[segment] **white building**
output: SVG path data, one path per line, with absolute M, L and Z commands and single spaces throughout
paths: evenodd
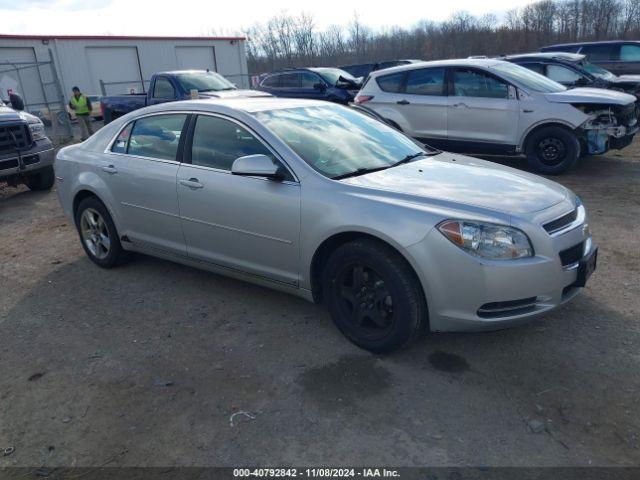
M 53 101 L 60 96 L 47 65 L 29 66 L 39 62 L 48 62 L 53 58 L 63 96 L 66 100 L 71 94 L 72 87 L 76 85 L 86 94 L 101 95 L 103 90 L 108 94 L 115 94 L 146 91 L 151 76 L 154 72 L 182 69 L 208 69 L 218 72 L 240 87 L 250 87 L 245 50 L 245 37 L 148 37 L 126 36 L 58 36 L 0 35 L 0 98 L 7 98 L 7 90 L 17 91 L 25 97 L 25 103 L 33 109 Z

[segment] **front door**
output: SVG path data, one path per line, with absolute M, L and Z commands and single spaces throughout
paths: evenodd
M 445 67 L 410 70 L 407 75 L 403 94 L 399 95 L 396 103 L 398 111 L 403 113 L 411 129 L 408 133 L 413 137 L 429 139 L 445 139 L 447 135 L 447 122 L 448 108 L 445 86 Z
M 120 236 L 126 236 L 132 243 L 173 253 L 185 255 L 186 251 L 178 211 L 178 202 L 176 188 L 176 180 L 179 164 L 177 156 L 180 139 L 187 115 L 183 114 L 161 114 L 141 118 L 129 124 L 123 129 L 111 148 L 111 154 L 101 161 L 98 171 L 108 185 L 117 205 L 120 220 L 119 229 Z
M 481 70 L 469 68 L 452 68 L 450 76 L 450 87 L 448 100 L 447 133 L 449 141 L 468 143 L 471 150 L 476 145 L 480 147 L 491 145 L 517 145 L 517 140 L 519 113 L 519 103 L 515 94 L 515 89 L 510 87 L 507 83 Z
M 291 175 L 284 181 L 276 181 L 263 178 L 231 175 L 231 166 L 237 157 L 254 154 L 264 154 L 279 162 L 274 154 L 249 130 L 233 120 L 213 115 L 200 115 L 196 118 L 191 143 L 185 147 L 185 162 L 181 164 L 178 173 L 178 195 L 180 216 L 189 256 L 221 266 L 293 285 L 298 283 L 299 263 L 300 204 L 300 187 Z

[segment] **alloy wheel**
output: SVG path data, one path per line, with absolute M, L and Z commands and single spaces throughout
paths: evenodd
M 92 255 L 99 259 L 103 259 L 107 257 L 111 248 L 111 242 L 106 224 L 103 218 L 95 209 L 88 208 L 83 211 L 80 222 L 81 235 L 85 245 Z

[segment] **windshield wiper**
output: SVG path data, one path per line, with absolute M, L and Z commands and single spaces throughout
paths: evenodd
M 391 167 L 391 164 L 386 166 L 376 167 L 359 168 L 351 172 L 346 173 L 331 177 L 334 180 L 338 180 L 362 175 L 379 171 L 387 169 Z
M 438 154 L 442 152 L 435 150 L 434 151 L 426 152 L 418 152 L 414 154 L 410 154 L 406 156 L 400 160 L 389 166 L 389 168 L 395 167 L 403 164 L 408 163 L 415 159 L 419 157 L 426 156 L 433 156 Z
M 211 88 L 198 90 L 198 92 L 202 92 L 219 91 L 236 90 L 236 88 L 234 87 L 226 87 L 224 88 Z

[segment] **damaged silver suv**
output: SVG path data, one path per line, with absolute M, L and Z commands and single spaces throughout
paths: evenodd
M 518 65 L 494 59 L 464 59 L 416 63 L 373 72 L 356 98 L 355 103 L 373 110 L 388 122 L 409 135 L 431 145 L 452 151 L 514 155 L 525 154 L 532 169 L 542 174 L 559 174 L 571 167 L 580 156 L 603 153 L 610 149 L 620 149 L 630 144 L 639 127 L 635 97 L 621 92 L 594 88 L 575 88 L 570 90 L 558 83 Z

